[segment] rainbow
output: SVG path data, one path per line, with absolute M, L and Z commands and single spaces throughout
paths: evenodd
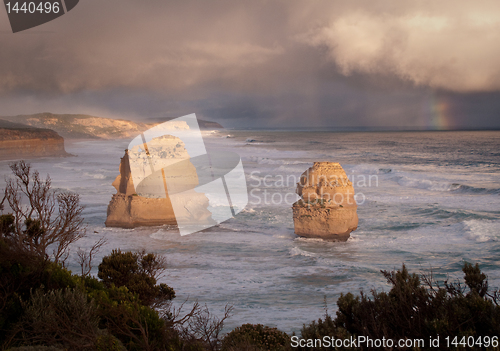
M 427 126 L 426 124 L 427 129 L 436 130 L 446 130 L 453 129 L 454 125 L 452 118 L 451 111 L 451 104 L 448 98 L 436 92 L 433 92 L 429 99 L 430 112 L 429 110 L 427 114 L 428 116 Z

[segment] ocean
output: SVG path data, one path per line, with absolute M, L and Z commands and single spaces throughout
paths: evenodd
M 176 307 L 187 299 L 205 305 L 216 314 L 221 315 L 226 302 L 234 306 L 233 316 L 226 321 L 226 331 L 244 323 L 265 324 L 289 332 L 299 332 L 302 325 L 324 316 L 326 303 L 328 313 L 334 314 L 340 293 L 391 289 L 379 271 L 398 269 L 405 264 L 411 272 L 426 273 L 432 271 L 437 280 L 462 278 L 461 268 L 464 262 L 478 263 L 489 278 L 490 287 L 500 287 L 500 131 L 351 132 L 229 131 L 204 133 L 208 150 L 231 150 L 241 155 L 247 179 L 249 202 L 244 210 L 231 219 L 207 230 L 182 237 L 169 227 L 144 227 L 132 229 L 108 228 L 104 227 L 107 205 L 116 190 L 110 185 L 118 174 L 119 162 L 130 140 L 102 140 L 66 141 L 66 150 L 76 157 L 33 159 L 30 164 L 43 175 L 51 174 L 53 189 L 77 192 L 81 195 L 88 235 L 72 249 L 89 247 L 102 236 L 108 240 L 94 262 L 94 275 L 101 258 L 116 248 L 155 252 L 167 256 L 168 268 L 161 280 L 176 289 Z M 321 240 L 299 238 L 294 233 L 291 206 L 296 199 L 295 188 L 300 175 L 315 161 L 339 162 L 353 183 L 357 195 L 359 226 L 347 242 L 325 242 Z M 7 161 L 1 161 L 0 172 L 2 181 L 10 172 Z M 72 260 L 68 266 L 77 274 L 79 266 Z

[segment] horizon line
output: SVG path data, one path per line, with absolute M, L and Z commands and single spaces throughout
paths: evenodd
M 368 127 L 325 127 L 301 127 L 289 128 L 269 127 L 261 128 L 247 127 L 243 128 L 235 127 L 224 127 L 225 130 L 243 131 L 247 130 L 264 131 L 276 131 L 305 132 L 377 132 L 442 132 L 465 131 L 500 131 L 500 127 L 493 127 L 469 128 L 471 127 L 441 129 L 420 127 L 386 127 L 388 126 L 376 127 L 372 126 Z

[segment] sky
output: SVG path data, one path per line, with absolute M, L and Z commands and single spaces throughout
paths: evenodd
M 5 8 L 0 6 L 0 116 L 43 112 L 88 114 L 104 117 L 149 121 L 195 113 L 199 118 L 216 121 L 229 128 L 388 128 L 411 129 L 500 129 L 500 4 L 498 0 L 474 2 L 462 0 L 419 1 L 255 0 L 251 1 L 81 0 L 73 10 L 55 20 L 25 31 L 12 33 Z

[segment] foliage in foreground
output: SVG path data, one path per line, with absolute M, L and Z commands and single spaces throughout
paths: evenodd
M 171 346 L 178 346 L 180 341 L 171 323 L 157 311 L 142 302 L 138 294 L 129 290 L 126 285 L 119 287 L 112 285 L 108 287 L 101 281 L 93 278 L 74 275 L 60 265 L 37 256 L 31 256 L 25 252 L 16 252 L 0 237 L 0 288 L 6 293 L 1 295 L 0 314 L 0 341 L 3 347 L 42 345 L 78 350 L 171 350 Z
M 86 235 L 82 214 L 83 208 L 80 204 L 79 194 L 64 192 L 56 193 L 51 190 L 51 180 L 48 175 L 44 181 L 37 170 L 32 170 L 30 164 L 20 161 L 10 165 L 14 177 L 7 180 L 3 198 L 0 204 L 2 210 L 5 202 L 11 212 L 2 220 L 2 238 L 12 247 L 19 251 L 28 252 L 41 257 L 50 258 L 57 263 L 64 263 L 69 254 L 69 246 Z
M 167 301 L 172 300 L 175 296 L 174 290 L 166 284 L 162 283 L 157 285 L 157 279 L 159 275 L 166 267 L 165 260 L 157 255 L 143 252 L 138 253 L 130 252 L 122 252 L 119 250 L 113 250 L 109 256 L 104 257 L 99 267 L 98 277 L 102 279 L 103 283 L 108 287 L 114 286 L 118 287 L 125 286 L 132 292 L 137 294 L 144 305 L 151 306 L 162 301 Z
M 231 314 L 231 307 L 226 307 L 226 312 L 222 318 L 213 317 L 206 307 L 200 307 L 197 303 L 182 316 L 178 310 L 172 309 L 169 303 L 175 292 L 166 285 L 155 285 L 156 280 L 145 279 L 141 283 L 134 274 L 134 265 L 116 265 L 112 258 L 119 260 L 123 255 L 127 257 L 145 257 L 140 253 L 121 252 L 117 257 L 117 251 L 102 260 L 116 267 L 119 275 L 128 277 L 118 286 L 109 281 L 105 282 L 92 277 L 75 275 L 60 265 L 38 256 L 14 250 L 0 237 L 0 289 L 6 294 L 0 294 L 0 349 L 38 349 L 85 350 L 169 350 L 218 350 L 221 342 L 220 334 L 224 321 Z M 147 301 L 141 295 L 144 291 L 149 293 L 153 290 L 157 293 L 152 300 Z M 156 264 L 157 255 L 149 256 L 149 263 Z
M 337 300 L 338 310 L 334 319 L 326 313 L 325 318 L 304 326 L 302 330 L 302 338 L 315 339 L 327 336 L 343 339 L 351 337 L 363 336 L 373 339 L 425 339 L 425 349 L 437 349 L 429 347 L 429 337 L 440 337 L 440 348 L 446 349 L 445 337 L 451 337 L 449 339 L 473 336 L 475 340 L 479 337 L 500 335 L 500 312 L 498 291 L 489 292 L 487 278 L 480 270 L 479 266 L 465 263 L 463 268 L 465 284 L 444 282 L 441 286 L 433 279 L 432 274 L 419 276 L 415 274 L 410 274 L 405 266 L 396 272 L 381 271 L 392 287 L 388 293 L 372 291 L 372 298 L 361 292 L 360 296 L 355 296 L 351 293 L 344 294 Z M 297 348 L 305 350 L 335 350 L 334 346 L 320 348 Z M 475 349 L 467 346 L 461 349 Z
M 225 351 L 242 351 L 240 350 L 251 351 L 270 350 L 279 351 L 290 350 L 290 336 L 276 328 L 273 328 L 259 324 L 255 325 L 249 324 L 243 324 L 243 325 L 234 329 L 234 330 L 227 334 L 222 343 L 222 350 Z
M 105 241 L 101 239 L 87 252 L 77 252 L 83 275 L 74 275 L 64 267 L 71 244 L 85 236 L 79 195 L 68 193 L 55 194 L 51 189 L 51 182 L 49 176 L 44 180 L 24 160 L 10 165 L 14 178 L 8 181 L 0 207 L 2 212 L 7 205 L 8 212 L 0 215 L 0 349 L 51 350 L 61 349 L 68 350 L 201 350 L 216 347 L 220 344 L 219 336 L 224 320 L 229 317 L 230 307 L 221 319 L 214 318 L 208 311 L 195 304 L 187 314 L 181 316 L 179 311 L 171 310 L 170 302 L 175 296 L 174 290 L 166 284 L 157 284 L 157 279 L 166 267 L 164 258 L 155 254 L 124 252 L 116 250 L 104 258 L 99 268 L 99 280 L 90 276 L 92 256 Z

